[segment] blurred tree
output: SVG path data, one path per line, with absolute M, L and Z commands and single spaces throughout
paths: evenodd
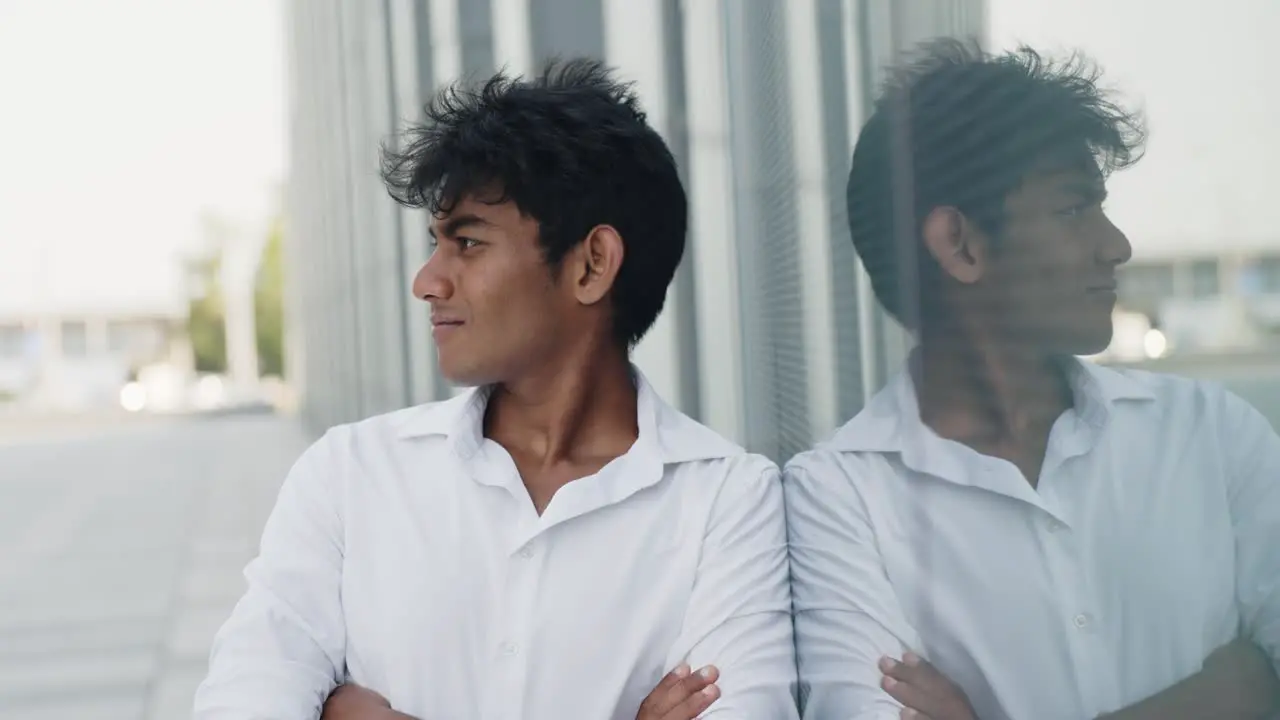
M 272 223 L 270 233 L 264 245 L 256 276 L 254 304 L 255 310 L 256 340 L 260 375 L 282 377 L 284 372 L 283 261 L 283 222 L 278 219 Z
M 196 371 L 202 373 L 223 373 L 226 369 L 226 342 L 221 283 L 221 252 L 214 252 L 191 261 L 190 272 L 193 286 L 189 304 L 187 331 L 192 343 Z

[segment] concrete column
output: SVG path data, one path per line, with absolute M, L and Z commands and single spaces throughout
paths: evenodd
M 493 28 L 494 58 L 495 68 L 504 69 L 511 75 L 527 75 L 535 71 L 532 45 L 529 0 L 489 0 L 491 4 L 491 19 Z M 463 0 L 469 2 L 482 2 L 485 0 Z
M 254 281 L 262 244 L 257 233 L 240 228 L 229 228 L 222 245 L 221 284 L 223 292 L 227 366 L 227 374 L 233 399 L 246 397 L 255 391 L 259 377 L 259 369 L 256 342 L 256 323 L 254 303 Z
M 449 39 L 453 44 L 443 49 L 434 46 L 435 26 L 430 8 L 413 0 L 390 0 L 388 14 L 391 33 L 391 65 L 394 82 L 392 93 L 396 114 L 395 143 L 407 124 L 419 121 L 421 109 L 437 80 L 432 73 L 439 60 L 456 72 L 458 47 L 455 40 Z M 437 360 L 430 333 L 429 311 L 425 303 L 409 298 L 405 313 L 405 338 L 411 403 L 423 403 L 439 399 Z M 397 227 L 402 265 L 395 276 L 404 282 L 402 292 L 408 295 L 413 276 L 428 260 L 427 215 L 422 211 L 399 207 Z M 453 10 L 444 12 L 456 24 L 457 14 L 456 0 L 446 0 Z M 447 4 L 436 0 L 435 5 Z
M 433 77 L 429 79 L 433 82 L 433 86 L 439 88 L 458 79 L 462 73 L 462 60 L 460 10 L 459 3 L 464 0 L 429 0 L 429 27 Z M 468 0 L 474 2 L 480 2 L 485 0 Z
M 603 0 L 606 61 L 618 70 L 620 76 L 634 82 L 651 125 L 669 141 L 671 127 L 668 98 L 669 89 L 665 31 L 662 2 L 629 0 Z M 678 317 L 685 309 L 688 299 L 683 297 L 677 284 L 673 283 L 663 311 L 654 326 L 633 351 L 633 359 L 660 394 L 671 403 L 686 412 L 690 410 L 683 401 L 681 355 Z M 686 248 L 686 263 L 693 252 L 691 243 Z
M 739 285 L 734 203 L 734 169 L 731 148 L 725 44 L 723 0 L 702 0 L 684 4 L 690 167 L 691 230 L 697 241 L 693 246 L 699 352 L 701 420 L 734 441 L 745 442 L 743 367 Z
M 826 437 L 837 425 L 836 361 L 831 246 L 831 203 L 838 199 L 828 197 L 827 167 L 819 45 L 817 33 L 818 22 L 816 0 L 788 0 L 785 12 L 791 116 L 796 175 L 795 198 L 802 281 L 801 287 L 805 326 L 804 331 L 810 431 L 815 437 Z

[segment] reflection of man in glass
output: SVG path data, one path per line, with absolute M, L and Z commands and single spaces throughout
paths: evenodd
M 685 248 L 686 199 L 672 155 L 644 118 L 633 93 L 595 62 L 572 60 L 527 81 L 495 77 L 479 89 L 450 88 L 435 98 L 403 153 L 389 157 L 386 178 L 397 200 L 430 210 L 435 250 L 412 284 L 415 295 L 430 304 L 441 373 L 456 383 L 479 387 L 457 397 L 332 429 L 303 455 L 286 480 L 256 558 L 246 572 L 250 588 L 216 638 L 209 676 L 196 696 L 197 718 L 318 718 L 389 719 L 672 720 L 794 717 L 794 654 L 781 483 L 776 465 L 729 442 L 666 404 L 628 361 L 629 350 L 654 323 Z
M 1103 211 L 1107 173 L 1137 161 L 1143 136 L 1140 123 L 1097 89 L 1095 73 L 1084 61 L 1048 62 L 1029 49 L 992 58 L 958 43 L 942 43 L 894 75 L 857 142 L 847 191 L 852 236 L 881 303 L 915 332 L 919 341 L 906 369 L 830 439 L 788 464 L 786 479 L 799 664 L 806 718 L 1064 718 L 1237 718 L 1265 716 L 1275 678 L 1269 661 L 1280 655 L 1280 441 L 1254 408 L 1216 386 L 1171 376 L 1101 367 L 1076 359 L 1107 347 L 1116 295 L 1116 268 L 1130 258 L 1129 242 Z

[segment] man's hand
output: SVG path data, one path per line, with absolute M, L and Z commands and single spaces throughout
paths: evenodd
M 880 661 L 879 666 L 884 675 L 882 686 L 887 693 L 905 706 L 901 714 L 902 720 L 977 720 L 967 697 L 961 689 L 925 660 L 912 653 L 906 653 L 901 662 L 885 657 Z
M 374 691 L 352 684 L 346 684 L 338 687 L 329 697 L 324 706 L 321 720 L 417 720 L 411 716 L 393 710 L 387 700 Z
M 1273 717 L 1280 707 L 1280 680 L 1270 659 L 1257 645 L 1245 638 L 1239 638 L 1217 650 L 1208 657 L 1203 667 L 1203 672 L 1213 679 L 1220 696 L 1228 696 L 1237 712 L 1255 717 Z
M 1216 650 L 1208 657 L 1199 672 L 1154 695 L 1134 704 L 1099 717 L 1109 720 L 1179 720 L 1211 717 L 1217 720 L 1260 720 L 1273 717 L 1280 706 L 1280 681 L 1270 660 L 1259 648 L 1247 639 L 1239 638 Z
M 637 720 L 694 720 L 717 700 L 721 694 L 715 682 L 718 678 L 718 669 L 713 666 L 707 666 L 692 674 L 688 665 L 683 663 L 665 676 L 640 705 Z

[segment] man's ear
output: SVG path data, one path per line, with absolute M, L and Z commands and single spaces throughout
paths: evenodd
M 571 254 L 566 265 L 575 298 L 584 305 L 593 305 L 605 298 L 615 282 L 625 255 L 625 246 L 619 233 L 612 226 L 600 225 L 592 229 L 585 238 Z
M 925 218 L 922 224 L 922 234 L 925 246 L 946 275 L 963 284 L 972 284 L 981 279 L 985 271 L 989 256 L 988 238 L 956 207 L 942 206 L 933 209 Z

